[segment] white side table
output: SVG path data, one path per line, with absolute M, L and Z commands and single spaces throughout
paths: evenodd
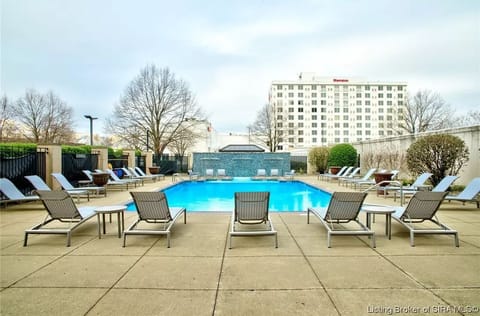
M 392 215 L 395 211 L 392 207 L 376 205 L 372 205 L 364 204 L 360 210 L 366 213 L 366 225 L 370 230 L 371 228 L 371 214 L 385 214 L 386 216 L 386 225 L 385 230 L 389 240 L 391 239 L 391 217 Z
M 101 221 L 103 220 L 103 234 L 107 233 L 106 232 L 105 218 L 105 214 L 112 214 L 116 213 L 117 215 L 118 229 L 118 238 L 121 238 L 122 233 L 124 229 L 124 211 L 126 210 L 126 206 L 124 205 L 111 205 L 113 206 L 108 206 L 96 207 L 95 211 L 97 215 L 98 225 L 98 235 L 100 240 L 101 238 L 101 225 L 102 225 Z M 100 216 L 101 214 L 102 218 L 101 220 Z

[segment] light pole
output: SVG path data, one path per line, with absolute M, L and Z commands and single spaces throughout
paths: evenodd
M 90 120 L 90 145 L 93 146 L 93 120 L 99 119 L 97 117 L 93 117 L 90 115 L 84 115 L 84 117 Z

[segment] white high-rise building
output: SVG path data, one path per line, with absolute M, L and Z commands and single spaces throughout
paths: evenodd
M 407 83 L 401 82 L 367 81 L 354 78 L 319 77 L 312 73 L 301 73 L 297 80 L 280 80 L 272 82 L 269 95 L 269 102 L 275 115 L 275 123 L 281 135 L 279 150 L 290 151 L 296 149 L 306 149 L 311 147 L 353 142 L 396 135 L 400 133 L 399 124 L 403 119 L 403 115 L 407 99 Z

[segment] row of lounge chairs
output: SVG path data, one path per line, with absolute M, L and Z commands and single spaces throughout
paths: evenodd
M 96 173 L 108 173 L 110 178 L 105 186 L 94 186 L 93 172 L 86 170 L 81 170 L 89 180 L 83 182 L 88 185 L 80 187 L 74 187 L 68 179 L 62 173 L 52 173 L 51 175 L 60 186 L 64 190 L 70 195 L 77 198 L 77 202 L 83 197 L 89 201 L 92 195 L 98 196 L 102 194 L 106 196 L 108 187 L 120 187 L 128 190 L 130 186 L 142 185 L 145 180 L 157 181 L 159 179 L 164 179 L 164 175 L 160 174 L 156 175 L 146 175 L 139 167 L 135 168 L 122 168 L 126 176 L 126 179 L 120 179 L 112 170 L 108 169 L 104 171 L 99 169 L 95 170 Z M 24 202 L 35 201 L 39 199 L 37 195 L 25 196 L 7 177 L 0 180 L 0 192 L 8 199 L 4 202 Z M 37 175 L 30 175 L 25 177 L 35 190 L 51 191 L 51 189 L 44 180 Z
M 211 168 L 207 168 L 209 169 L 205 169 L 205 178 L 210 179 L 231 179 L 231 177 L 227 175 L 225 169 L 217 169 L 215 174 L 215 170 Z M 264 178 L 268 177 L 266 169 L 257 169 L 256 176 L 255 174 L 254 178 Z M 270 169 L 270 173 L 269 177 L 276 178 L 281 176 L 279 169 Z M 288 179 L 293 179 L 295 175 L 295 170 L 292 170 L 284 172 L 284 177 Z M 196 173 L 191 170 L 188 171 L 191 180 L 199 179 L 200 175 Z
M 310 214 L 315 215 L 327 230 L 327 246 L 331 247 L 331 236 L 338 235 L 362 235 L 370 238 L 372 248 L 376 247 L 375 232 L 359 221 L 359 213 L 363 207 L 371 206 L 363 203 L 368 193 L 362 192 L 334 192 L 327 208 L 307 208 L 307 223 L 310 224 Z M 415 234 L 440 234 L 453 235 L 455 246 L 459 248 L 458 232 L 439 221 L 435 214 L 448 193 L 444 192 L 417 191 L 406 207 L 394 207 L 392 217 L 410 231 L 410 246 L 415 246 Z M 126 239 L 128 235 L 138 235 L 142 234 L 167 235 L 167 247 L 170 247 L 170 237 L 171 229 L 176 220 L 182 215 L 186 224 L 186 208 L 169 208 L 166 196 L 163 192 L 130 192 L 136 205 L 138 216 L 137 220 L 124 231 L 123 238 L 123 246 L 126 247 Z M 67 234 L 67 246 L 70 246 L 71 233 L 82 223 L 93 217 L 95 208 L 90 207 L 82 208 L 77 208 L 71 196 L 65 191 L 41 191 L 36 192 L 41 198 L 49 215 L 45 221 L 25 231 L 24 245 L 26 247 L 29 234 Z M 278 248 L 278 240 L 277 233 L 269 215 L 269 192 L 236 192 L 234 210 L 232 215 L 229 236 L 229 248 L 232 248 L 232 237 L 243 236 L 272 235 L 274 239 L 274 246 Z M 74 224 L 65 229 L 49 229 L 44 226 L 55 220 Z M 150 229 L 138 227 L 141 222 L 153 224 L 163 224 L 163 228 Z M 434 223 L 434 228 L 425 228 L 417 225 L 424 222 Z M 344 225 L 351 222 L 357 223 L 360 229 L 353 229 Z M 257 226 L 261 229 L 244 229 L 245 226 Z

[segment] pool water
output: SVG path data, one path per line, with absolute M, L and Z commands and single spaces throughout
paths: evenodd
M 169 206 L 174 207 L 185 207 L 188 212 L 193 211 L 232 211 L 234 207 L 234 192 L 243 192 L 266 191 L 270 191 L 270 199 L 269 210 L 274 211 L 306 211 L 308 207 L 326 207 L 330 200 L 331 194 L 299 181 L 279 181 L 240 179 L 235 178 L 233 181 L 189 181 L 181 182 L 163 190 L 166 194 Z M 127 210 L 135 210 L 135 206 L 133 202 L 127 206 Z

